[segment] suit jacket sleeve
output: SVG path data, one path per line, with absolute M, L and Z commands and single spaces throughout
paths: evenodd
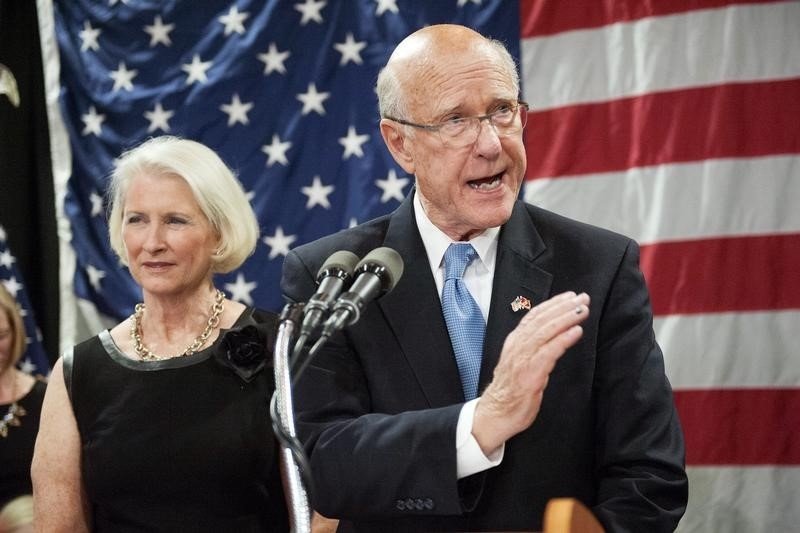
M 596 476 L 598 480 L 597 501 L 593 510 L 608 531 L 673 531 L 685 509 L 688 483 L 684 469 L 684 441 L 669 382 L 665 375 L 662 353 L 654 337 L 648 290 L 638 266 L 638 245 L 630 241 L 604 303 L 598 327 L 595 383 L 596 419 Z

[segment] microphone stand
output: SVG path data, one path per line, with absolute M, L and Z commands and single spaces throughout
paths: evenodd
M 293 533 L 311 533 L 311 511 L 308 495 L 304 486 L 299 466 L 286 436 L 292 439 L 296 438 L 293 409 L 289 358 L 292 352 L 292 338 L 298 321 L 297 317 L 302 315 L 302 304 L 287 304 L 282 313 L 274 351 L 275 392 L 272 400 L 277 410 L 279 420 L 275 420 L 273 415 L 273 428 L 281 445 L 282 467 L 287 504 Z M 279 428 L 274 425 L 279 424 Z

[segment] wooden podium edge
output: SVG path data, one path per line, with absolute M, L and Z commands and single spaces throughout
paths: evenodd
M 550 500 L 546 506 L 544 514 L 543 533 L 603 533 L 604 529 L 589 509 L 577 500 L 570 498 L 556 498 Z

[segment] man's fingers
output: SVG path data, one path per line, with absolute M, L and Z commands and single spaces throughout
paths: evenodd
M 568 300 L 573 299 L 577 296 L 575 292 L 571 291 L 566 291 L 546 300 L 535 306 L 523 317 L 522 321 L 531 321 L 546 312 L 550 309 Z
M 513 334 L 521 336 L 525 343 L 535 350 L 571 327 L 581 323 L 589 316 L 589 297 L 584 293 L 577 295 L 573 293 L 564 293 L 540 305 L 537 310 L 537 314 L 530 317 L 526 316 L 520 323 Z

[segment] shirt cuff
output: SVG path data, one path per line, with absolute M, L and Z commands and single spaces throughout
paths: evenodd
M 460 412 L 456 432 L 457 472 L 457 479 L 461 479 L 496 466 L 501 463 L 504 455 L 505 443 L 486 457 L 472 434 L 472 429 L 475 409 L 480 398 L 476 398 L 464 404 Z

